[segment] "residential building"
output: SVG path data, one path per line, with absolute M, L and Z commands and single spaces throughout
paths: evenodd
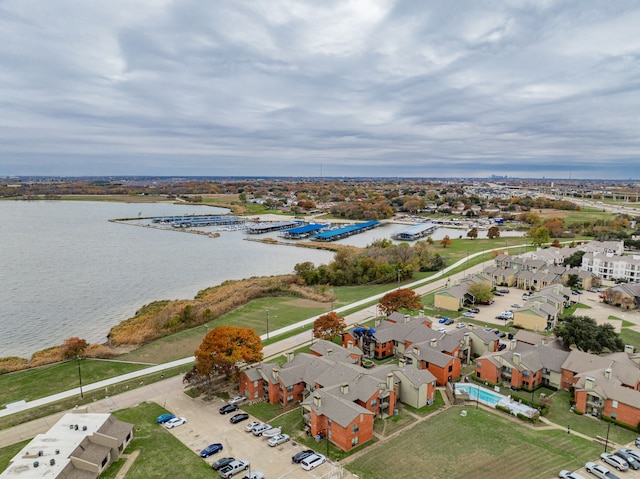
M 45 433 L 37 435 L 10 461 L 4 472 L 0 473 L 0 478 L 5 479 L 67 478 L 90 479 L 98 478 L 103 471 L 112 463 L 118 460 L 133 438 L 133 424 L 120 421 L 110 414 L 87 413 L 87 408 L 80 408 L 66 414 Z

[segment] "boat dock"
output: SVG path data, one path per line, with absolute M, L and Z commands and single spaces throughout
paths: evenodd
M 380 225 L 380 222 L 376 221 L 368 221 L 370 222 L 361 223 L 341 228 L 325 231 L 323 231 L 312 236 L 313 239 L 321 242 L 334 241 L 370 230 Z
M 321 224 L 313 223 L 289 229 L 285 231 L 278 236 L 288 239 L 300 239 L 305 238 L 320 231 L 329 227 L 330 226 L 326 224 Z
M 438 229 L 438 225 L 432 222 L 425 223 L 421 223 L 413 225 L 405 229 L 400 231 L 393 235 L 393 239 L 407 241 L 413 241 L 422 238 L 431 234 Z
M 247 227 L 247 232 L 250 234 L 261 234 L 276 231 L 298 227 L 302 223 L 299 219 L 295 221 L 277 222 L 275 223 L 269 222 L 252 224 Z
M 152 223 L 167 225 L 176 228 L 188 228 L 200 226 L 212 226 L 239 225 L 245 223 L 245 220 L 234 216 L 214 215 L 216 216 L 203 215 L 201 216 L 178 216 L 153 218 Z

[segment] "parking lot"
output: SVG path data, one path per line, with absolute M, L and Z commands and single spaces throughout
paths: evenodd
M 594 457 L 590 459 L 590 461 L 605 467 L 615 475 L 622 479 L 640 479 L 640 470 L 634 470 L 630 469 L 627 471 L 621 472 L 617 470 L 612 466 L 606 463 L 602 460 Z M 572 472 L 576 472 L 586 478 L 593 477 L 597 477 L 587 472 L 585 467 L 584 467 Z M 638 450 L 637 449 L 632 442 L 631 444 L 623 446 L 625 447 Z M 612 453 L 616 450 L 609 447 L 607 451 L 608 453 Z
M 273 448 L 267 445 L 267 438 L 257 437 L 250 432 L 245 432 L 245 425 L 256 418 L 251 418 L 237 424 L 232 424 L 228 421 L 235 413 L 221 415 L 217 410 L 226 403 L 219 399 L 209 402 L 190 398 L 181 392 L 177 392 L 166 399 L 165 407 L 175 415 L 187 417 L 188 423 L 169 430 L 172 434 L 197 454 L 210 443 L 223 443 L 223 450 L 203 460 L 210 464 L 223 457 L 231 457 L 249 460 L 251 471 L 262 471 L 266 479 L 279 478 L 317 478 L 330 477 L 331 470 L 338 467 L 328 462 L 311 471 L 304 471 L 300 465 L 291 463 L 291 457 L 298 452 L 308 448 L 291 441 Z M 344 477 L 354 477 L 345 471 Z M 217 477 L 217 473 L 212 471 L 213 477 Z M 236 475 L 240 479 L 245 473 Z M 282 432 L 291 434 L 292 430 Z

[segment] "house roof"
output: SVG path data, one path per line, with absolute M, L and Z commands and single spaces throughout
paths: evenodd
M 318 389 L 302 402 L 303 405 L 314 411 L 316 415 L 323 415 L 335 422 L 341 426 L 346 427 L 354 421 L 360 414 L 374 415 L 374 413 L 345 398 L 332 394 L 322 389 Z M 320 399 L 320 406 L 316 405 L 315 398 L 317 395 Z
M 577 375 L 578 380 L 575 386 L 578 390 L 583 389 L 595 393 L 604 399 L 614 400 L 640 409 L 640 392 L 625 386 L 613 370 L 608 378 L 604 370 L 600 370 L 581 373 Z M 587 383 L 587 378 L 594 379 L 593 384 L 590 389 L 586 389 Z
M 310 351 L 318 354 L 322 356 L 326 356 L 331 355 L 333 360 L 342 360 L 345 362 L 353 362 L 349 355 L 357 355 L 362 356 L 363 352 L 356 346 L 349 348 L 345 348 L 333 342 L 321 339 L 320 339 L 311 346 Z M 335 359 L 339 357 L 341 359 Z

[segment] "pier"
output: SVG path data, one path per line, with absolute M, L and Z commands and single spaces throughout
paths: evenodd
M 370 222 L 361 223 L 341 228 L 321 232 L 312 236 L 313 239 L 321 242 L 334 241 L 370 230 L 380 225 L 380 222 L 376 221 L 368 221 Z
M 422 238 L 431 234 L 438 229 L 438 225 L 429 221 L 428 223 L 422 223 L 416 224 L 398 232 L 392 236 L 394 240 L 413 241 Z
M 305 238 L 320 231 L 329 227 L 330 226 L 326 224 L 321 224 L 313 223 L 289 229 L 278 235 L 287 239 L 300 239 Z

